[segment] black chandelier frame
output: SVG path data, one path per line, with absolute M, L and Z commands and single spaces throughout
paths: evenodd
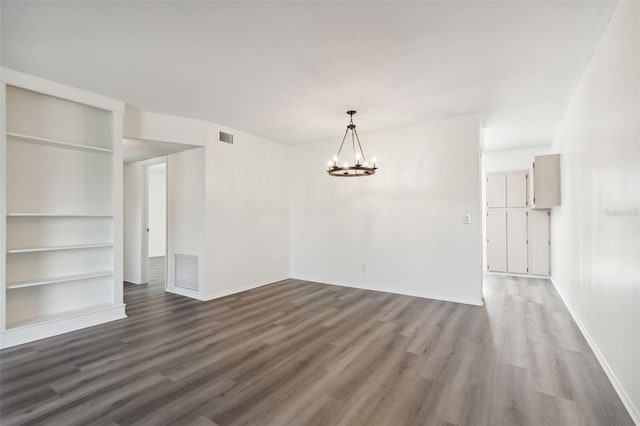
M 353 116 L 358 111 L 350 110 L 346 112 L 350 116 L 350 120 L 337 153 L 332 163 L 331 161 L 327 172 L 330 176 L 339 177 L 364 177 L 373 175 L 378 168 L 374 161 L 372 166 L 369 166 L 357 133 L 356 126 L 353 122 Z M 345 164 L 340 167 L 337 163 L 348 135 L 351 131 L 351 137 L 353 156 L 353 165 Z

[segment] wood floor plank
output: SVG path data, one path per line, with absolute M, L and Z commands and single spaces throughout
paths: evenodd
M 486 306 L 480 307 L 289 279 L 204 303 L 164 292 L 164 258 L 153 258 L 149 285 L 125 284 L 126 319 L 109 323 L 0 351 L 0 425 L 182 425 L 186 426 L 289 425 L 451 426 L 472 425 L 632 425 L 632 421 L 556 291 L 548 280 L 486 275 L 484 291 Z

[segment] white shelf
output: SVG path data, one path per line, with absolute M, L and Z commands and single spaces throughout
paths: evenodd
M 92 244 L 70 245 L 61 246 L 41 247 L 26 248 L 12 249 L 7 249 L 7 254 L 21 253 L 36 252 L 53 251 L 64 250 L 87 249 L 98 248 L 111 247 L 114 245 L 111 243 L 103 243 L 99 244 Z
M 56 321 L 91 314 L 104 310 L 110 309 L 115 306 L 111 303 L 106 304 L 94 305 L 79 309 L 51 314 L 43 315 L 36 317 L 26 319 L 7 323 L 7 329 L 11 329 Z
M 63 141 L 52 139 L 44 138 L 28 135 L 12 132 L 7 132 L 7 137 L 16 140 L 25 142 L 42 144 L 56 146 L 64 148 L 81 150 L 93 152 L 112 153 L 112 149 L 103 148 L 89 145 L 79 144 Z
M 16 212 L 11 213 L 7 213 L 7 217 L 103 217 L 108 218 L 113 217 L 112 214 L 90 213 L 87 214 L 83 213 L 38 213 Z
M 45 285 L 90 279 L 109 276 L 113 275 L 113 271 L 100 271 L 91 273 L 87 273 L 71 275 L 45 279 L 25 281 L 19 282 L 7 283 L 7 289 L 16 289 L 37 286 Z

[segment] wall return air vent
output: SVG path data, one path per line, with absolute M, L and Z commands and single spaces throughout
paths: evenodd
M 220 131 L 219 134 L 219 140 L 222 142 L 226 143 L 233 144 L 233 135 L 231 134 Z

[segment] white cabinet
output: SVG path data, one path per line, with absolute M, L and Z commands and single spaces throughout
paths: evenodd
M 487 223 L 486 221 L 487 237 L 486 243 L 487 251 L 487 260 L 488 270 L 499 272 L 507 272 L 507 213 L 505 209 L 490 209 L 487 213 Z
M 0 132 L 0 179 L 2 183 L 0 245 L 0 347 L 6 347 L 125 317 L 122 295 L 122 185 L 121 129 L 124 103 L 1 67 L 2 116 Z
M 529 171 L 514 171 L 506 173 L 506 207 L 528 207 L 528 179 Z
M 486 255 L 488 271 L 518 274 L 549 275 L 550 254 L 549 237 L 549 212 L 545 210 L 534 210 L 529 201 L 530 181 L 530 170 L 514 170 L 510 171 L 488 173 L 485 182 L 485 195 L 487 211 L 486 218 Z
M 508 209 L 506 214 L 507 218 L 506 230 L 507 236 L 507 272 L 523 274 L 527 273 L 527 265 L 528 261 L 527 250 L 527 213 L 526 209 Z
M 533 207 L 544 209 L 561 205 L 560 161 L 560 154 L 554 154 L 550 155 L 536 156 L 533 165 Z
M 502 173 L 492 173 L 487 175 L 486 184 L 486 197 L 487 207 L 496 208 L 506 207 L 506 175 Z
M 535 210 L 531 209 L 528 215 L 528 238 L 529 242 L 528 247 L 529 251 L 528 256 L 529 274 L 548 276 L 550 273 L 550 229 L 549 225 L 550 211 L 546 210 Z
M 518 207 L 529 207 L 528 196 L 529 186 L 528 182 L 529 178 L 529 170 L 515 170 L 513 171 L 488 173 L 486 177 L 486 207 L 491 208 Z

